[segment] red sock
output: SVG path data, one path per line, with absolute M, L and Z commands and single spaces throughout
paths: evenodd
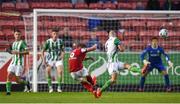
M 94 84 L 93 80 L 91 76 L 86 76 L 87 80 L 87 81 L 93 85 L 94 85 Z
M 86 82 L 81 82 L 81 83 L 85 89 L 86 88 L 89 92 L 93 92 L 93 86 L 89 84 Z

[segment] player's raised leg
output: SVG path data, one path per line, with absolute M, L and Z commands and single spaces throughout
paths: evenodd
M 92 77 L 91 75 L 87 75 L 86 77 L 87 81 L 93 85 L 96 85 L 96 81 L 97 81 L 95 76 Z
M 111 77 L 112 78 L 105 82 L 105 84 L 101 87 L 103 88 L 98 88 L 97 91 L 97 97 L 100 97 L 102 93 L 103 92 L 111 85 L 115 83 L 117 78 L 117 73 L 113 72 L 115 73 L 112 73 Z
M 88 90 L 88 91 L 93 93 L 94 89 L 93 91 L 93 85 L 92 84 L 88 82 L 86 78 L 84 78 L 80 81 L 84 88 Z
M 125 63 L 124 66 L 124 68 L 130 71 L 134 72 L 141 73 L 141 72 L 140 68 L 136 67 L 137 66 L 133 66 L 127 63 Z

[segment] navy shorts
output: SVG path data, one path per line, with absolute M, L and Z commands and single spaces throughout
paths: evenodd
M 151 64 L 149 65 L 147 70 L 150 72 L 151 71 L 155 68 L 156 69 L 161 72 L 162 71 L 166 70 L 165 66 L 164 65 L 160 63 L 161 64 Z

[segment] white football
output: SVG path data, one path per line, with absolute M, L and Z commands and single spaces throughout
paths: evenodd
M 161 29 L 159 32 L 159 36 L 165 38 L 169 37 L 168 36 L 168 30 L 166 29 Z

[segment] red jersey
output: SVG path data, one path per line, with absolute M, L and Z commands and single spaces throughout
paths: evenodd
M 77 48 L 75 49 L 70 53 L 69 62 L 69 71 L 72 72 L 76 72 L 82 69 L 83 67 L 83 60 L 85 59 L 86 55 L 86 49 L 81 48 Z

